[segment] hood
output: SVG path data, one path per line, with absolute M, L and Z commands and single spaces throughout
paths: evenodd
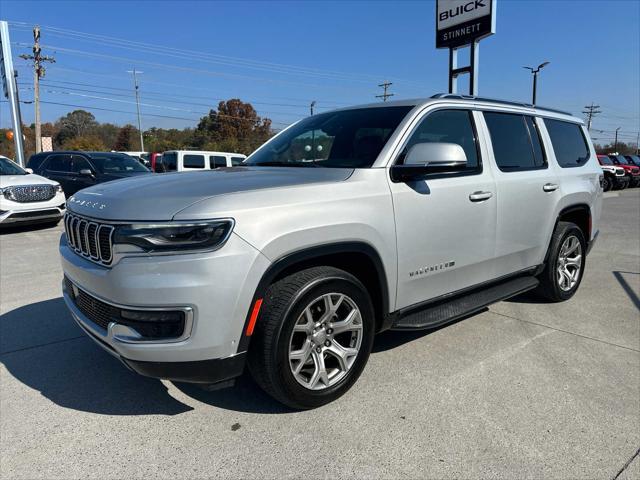
M 328 183 L 344 181 L 353 173 L 352 169 L 285 167 L 232 167 L 206 171 L 149 175 L 145 175 L 97 185 L 80 191 L 67 200 L 68 209 L 79 214 L 106 220 L 141 221 L 170 221 L 176 213 L 195 203 L 211 197 L 240 192 L 260 190 L 321 183 Z
M 54 185 L 58 184 L 58 182 L 45 178 L 35 174 L 28 174 L 26 175 L 0 175 L 0 187 L 4 188 L 10 186 L 28 185 L 32 185 L 47 184 Z

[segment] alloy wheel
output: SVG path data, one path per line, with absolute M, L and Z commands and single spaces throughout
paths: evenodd
M 330 387 L 341 381 L 351 369 L 359 353 L 363 337 L 363 324 L 360 310 L 355 302 L 348 296 L 340 293 L 327 293 L 315 299 L 307 305 L 295 323 L 289 344 L 289 363 L 292 374 L 298 383 L 309 390 L 322 390 Z
M 566 292 L 574 288 L 579 279 L 583 261 L 582 246 L 578 238 L 573 235 L 569 235 L 563 242 L 559 252 L 556 266 L 557 272 L 557 279 L 559 288 Z

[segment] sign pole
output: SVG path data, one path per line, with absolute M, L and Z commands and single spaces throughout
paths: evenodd
M 17 86 L 16 79 L 17 73 L 13 67 L 11 48 L 8 24 L 6 21 L 0 21 L 0 38 L 2 58 L 1 60 L 2 74 L 2 79 L 4 90 L 4 96 L 9 100 L 14 137 L 15 153 L 15 160 L 21 166 L 25 165 L 24 158 L 23 137 Z
M 479 74 L 478 70 L 479 62 L 479 46 L 480 42 L 475 39 L 472 45 L 471 44 L 470 73 L 469 94 L 473 96 L 478 96 L 478 84 Z
M 449 93 L 453 94 L 457 93 L 457 75 L 453 74 L 454 70 L 457 70 L 457 49 L 453 48 L 449 48 Z

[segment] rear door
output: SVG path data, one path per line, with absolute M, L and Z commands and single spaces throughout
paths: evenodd
M 497 215 L 495 269 L 497 277 L 507 275 L 542 263 L 547 249 L 550 232 L 555 222 L 553 215 L 561 193 L 554 170 L 550 168 L 542 145 L 539 122 L 543 121 L 524 114 L 492 111 L 484 111 L 483 116 L 491 148 L 490 160 L 494 167 L 497 191 Z
M 422 180 L 403 183 L 390 183 L 394 207 L 396 224 L 398 267 L 397 309 L 404 308 L 493 279 L 493 262 L 496 221 L 496 209 L 495 186 L 491 170 L 483 165 L 486 151 L 479 138 L 475 126 L 478 113 L 465 109 L 445 108 L 429 111 L 417 120 L 394 163 L 401 164 L 409 148 L 417 143 L 430 142 L 454 143 L 463 147 L 467 158 L 467 169 L 463 172 L 447 175 L 433 175 Z
M 55 154 L 49 156 L 44 163 L 42 172 L 42 176 L 58 182 L 62 187 L 67 197 L 75 193 L 72 180 L 73 175 L 72 170 L 72 154 Z

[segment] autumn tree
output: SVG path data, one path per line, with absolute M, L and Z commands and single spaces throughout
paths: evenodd
M 119 130 L 117 138 L 113 147 L 114 150 L 119 151 L 130 151 L 134 150 L 134 140 L 138 132 L 136 128 L 133 125 L 127 124 Z
M 58 129 L 58 133 L 56 137 L 56 143 L 63 144 L 71 138 L 92 134 L 98 125 L 93 114 L 83 110 L 76 110 L 69 113 L 65 116 L 61 118 L 56 122 Z
M 65 150 L 90 151 L 103 151 L 108 150 L 104 144 L 98 136 L 94 135 L 87 135 L 85 136 L 76 136 L 67 140 L 61 147 Z
M 217 111 L 212 109 L 207 116 L 201 118 L 194 135 L 194 142 L 197 147 L 210 150 L 221 150 L 249 154 L 268 139 L 272 135 L 271 128 L 271 120 L 267 118 L 261 118 L 250 103 L 245 103 L 238 99 L 232 99 L 219 102 Z

